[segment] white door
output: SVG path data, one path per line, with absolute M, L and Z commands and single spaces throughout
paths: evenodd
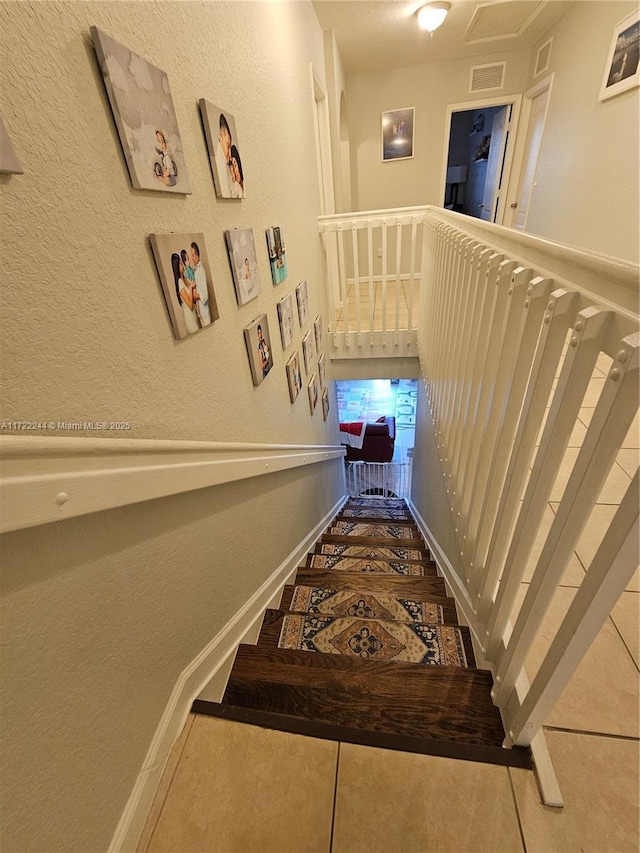
M 531 100 L 531 114 L 527 131 L 521 177 L 517 197 L 517 207 L 513 227 L 519 230 L 524 230 L 526 222 L 533 189 L 536 184 L 537 171 L 540 151 L 543 136 L 549 92 L 548 86 Z
M 508 105 L 499 110 L 494 116 L 491 131 L 491 141 L 489 151 L 481 212 L 480 217 L 485 220 L 496 223 L 501 190 L 508 133 L 510 125 L 509 118 L 512 106 Z

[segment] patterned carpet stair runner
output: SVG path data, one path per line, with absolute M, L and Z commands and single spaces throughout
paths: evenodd
M 279 610 L 267 609 L 256 646 L 240 644 L 222 703 L 195 700 L 192 711 L 282 730 L 335 740 L 524 767 L 531 766 L 527 751 L 502 748 L 504 733 L 498 710 L 491 701 L 492 677 L 489 671 L 477 669 L 469 629 L 458 624 L 457 612 L 404 500 L 365 497 L 350 498 L 297 573 L 294 583 L 284 588 Z

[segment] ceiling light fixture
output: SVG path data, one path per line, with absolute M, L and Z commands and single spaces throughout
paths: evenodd
M 432 35 L 435 30 L 443 23 L 451 7 L 451 3 L 438 0 L 438 2 L 432 2 L 420 8 L 417 12 L 417 17 L 420 28 L 427 31 Z

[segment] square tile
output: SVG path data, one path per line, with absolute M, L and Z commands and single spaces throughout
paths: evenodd
M 622 468 L 614 462 L 611 469 L 597 498 L 597 502 L 601 504 L 619 504 L 624 496 L 631 480 Z M 575 447 L 567 447 L 550 496 L 550 501 L 559 502 L 562 498 L 579 453 L 579 449 Z
M 196 716 L 147 851 L 151 853 L 201 853 L 206 850 L 224 853 L 282 853 L 289 850 L 298 853 L 328 853 L 330 847 L 334 789 L 338 743 L 285 733 L 203 716 Z
M 510 769 L 522 828 L 528 853 L 638 853 L 638 744 L 628 740 L 560 732 L 546 732 L 547 742 L 564 801 L 564 809 L 547 808 L 542 804 L 533 775 L 521 769 Z
M 638 737 L 638 672 L 624 644 L 611 621 L 607 619 L 545 721 L 545 725 L 587 731 Z M 531 681 L 535 676 L 563 620 L 576 593 L 575 589 L 559 586 L 526 660 L 525 668 Z M 527 585 L 522 583 L 516 604 L 518 612 L 527 591 Z
M 527 582 L 530 581 L 548 535 L 554 519 L 554 513 L 551 508 L 547 505 L 543 517 L 530 557 L 528 561 L 523 580 Z M 584 578 L 585 572 L 580 562 L 573 553 L 570 558 L 560 583 L 566 586 L 579 586 Z
M 522 846 L 507 768 L 471 762 L 371 748 L 341 743 L 332 853 L 454 853 L 520 853 Z
M 618 453 L 616 461 L 618 465 L 622 468 L 629 477 L 633 478 L 640 463 L 640 451 L 637 449 L 621 449 Z
M 612 621 L 621 635 L 623 640 L 636 664 L 640 669 L 640 595 L 636 592 L 625 591 L 613 609 L 611 616 Z

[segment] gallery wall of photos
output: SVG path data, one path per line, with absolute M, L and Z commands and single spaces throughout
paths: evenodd
M 98 28 L 91 27 L 91 34 L 133 188 L 186 195 L 192 192 L 167 74 Z M 220 318 L 204 234 L 194 233 L 152 233 L 149 239 L 173 332 L 178 341 L 203 332 Z M 275 306 L 290 401 L 293 406 L 306 385 L 310 412 L 313 416 L 320 403 L 325 422 L 330 410 L 322 315 L 310 315 L 308 283 L 304 279 L 284 293 Z M 253 228 L 230 228 L 224 232 L 231 280 L 239 308 L 260 295 L 259 258 L 264 251 L 268 257 L 273 287 L 288 286 L 287 251 L 282 227 L 272 224 L 256 242 Z M 199 108 L 217 198 L 241 200 L 246 198 L 245 171 L 235 117 L 223 107 L 201 97 Z M 261 386 L 277 363 L 268 315 L 262 312 L 243 331 L 253 386 Z M 302 344 L 296 348 L 298 328 Z

